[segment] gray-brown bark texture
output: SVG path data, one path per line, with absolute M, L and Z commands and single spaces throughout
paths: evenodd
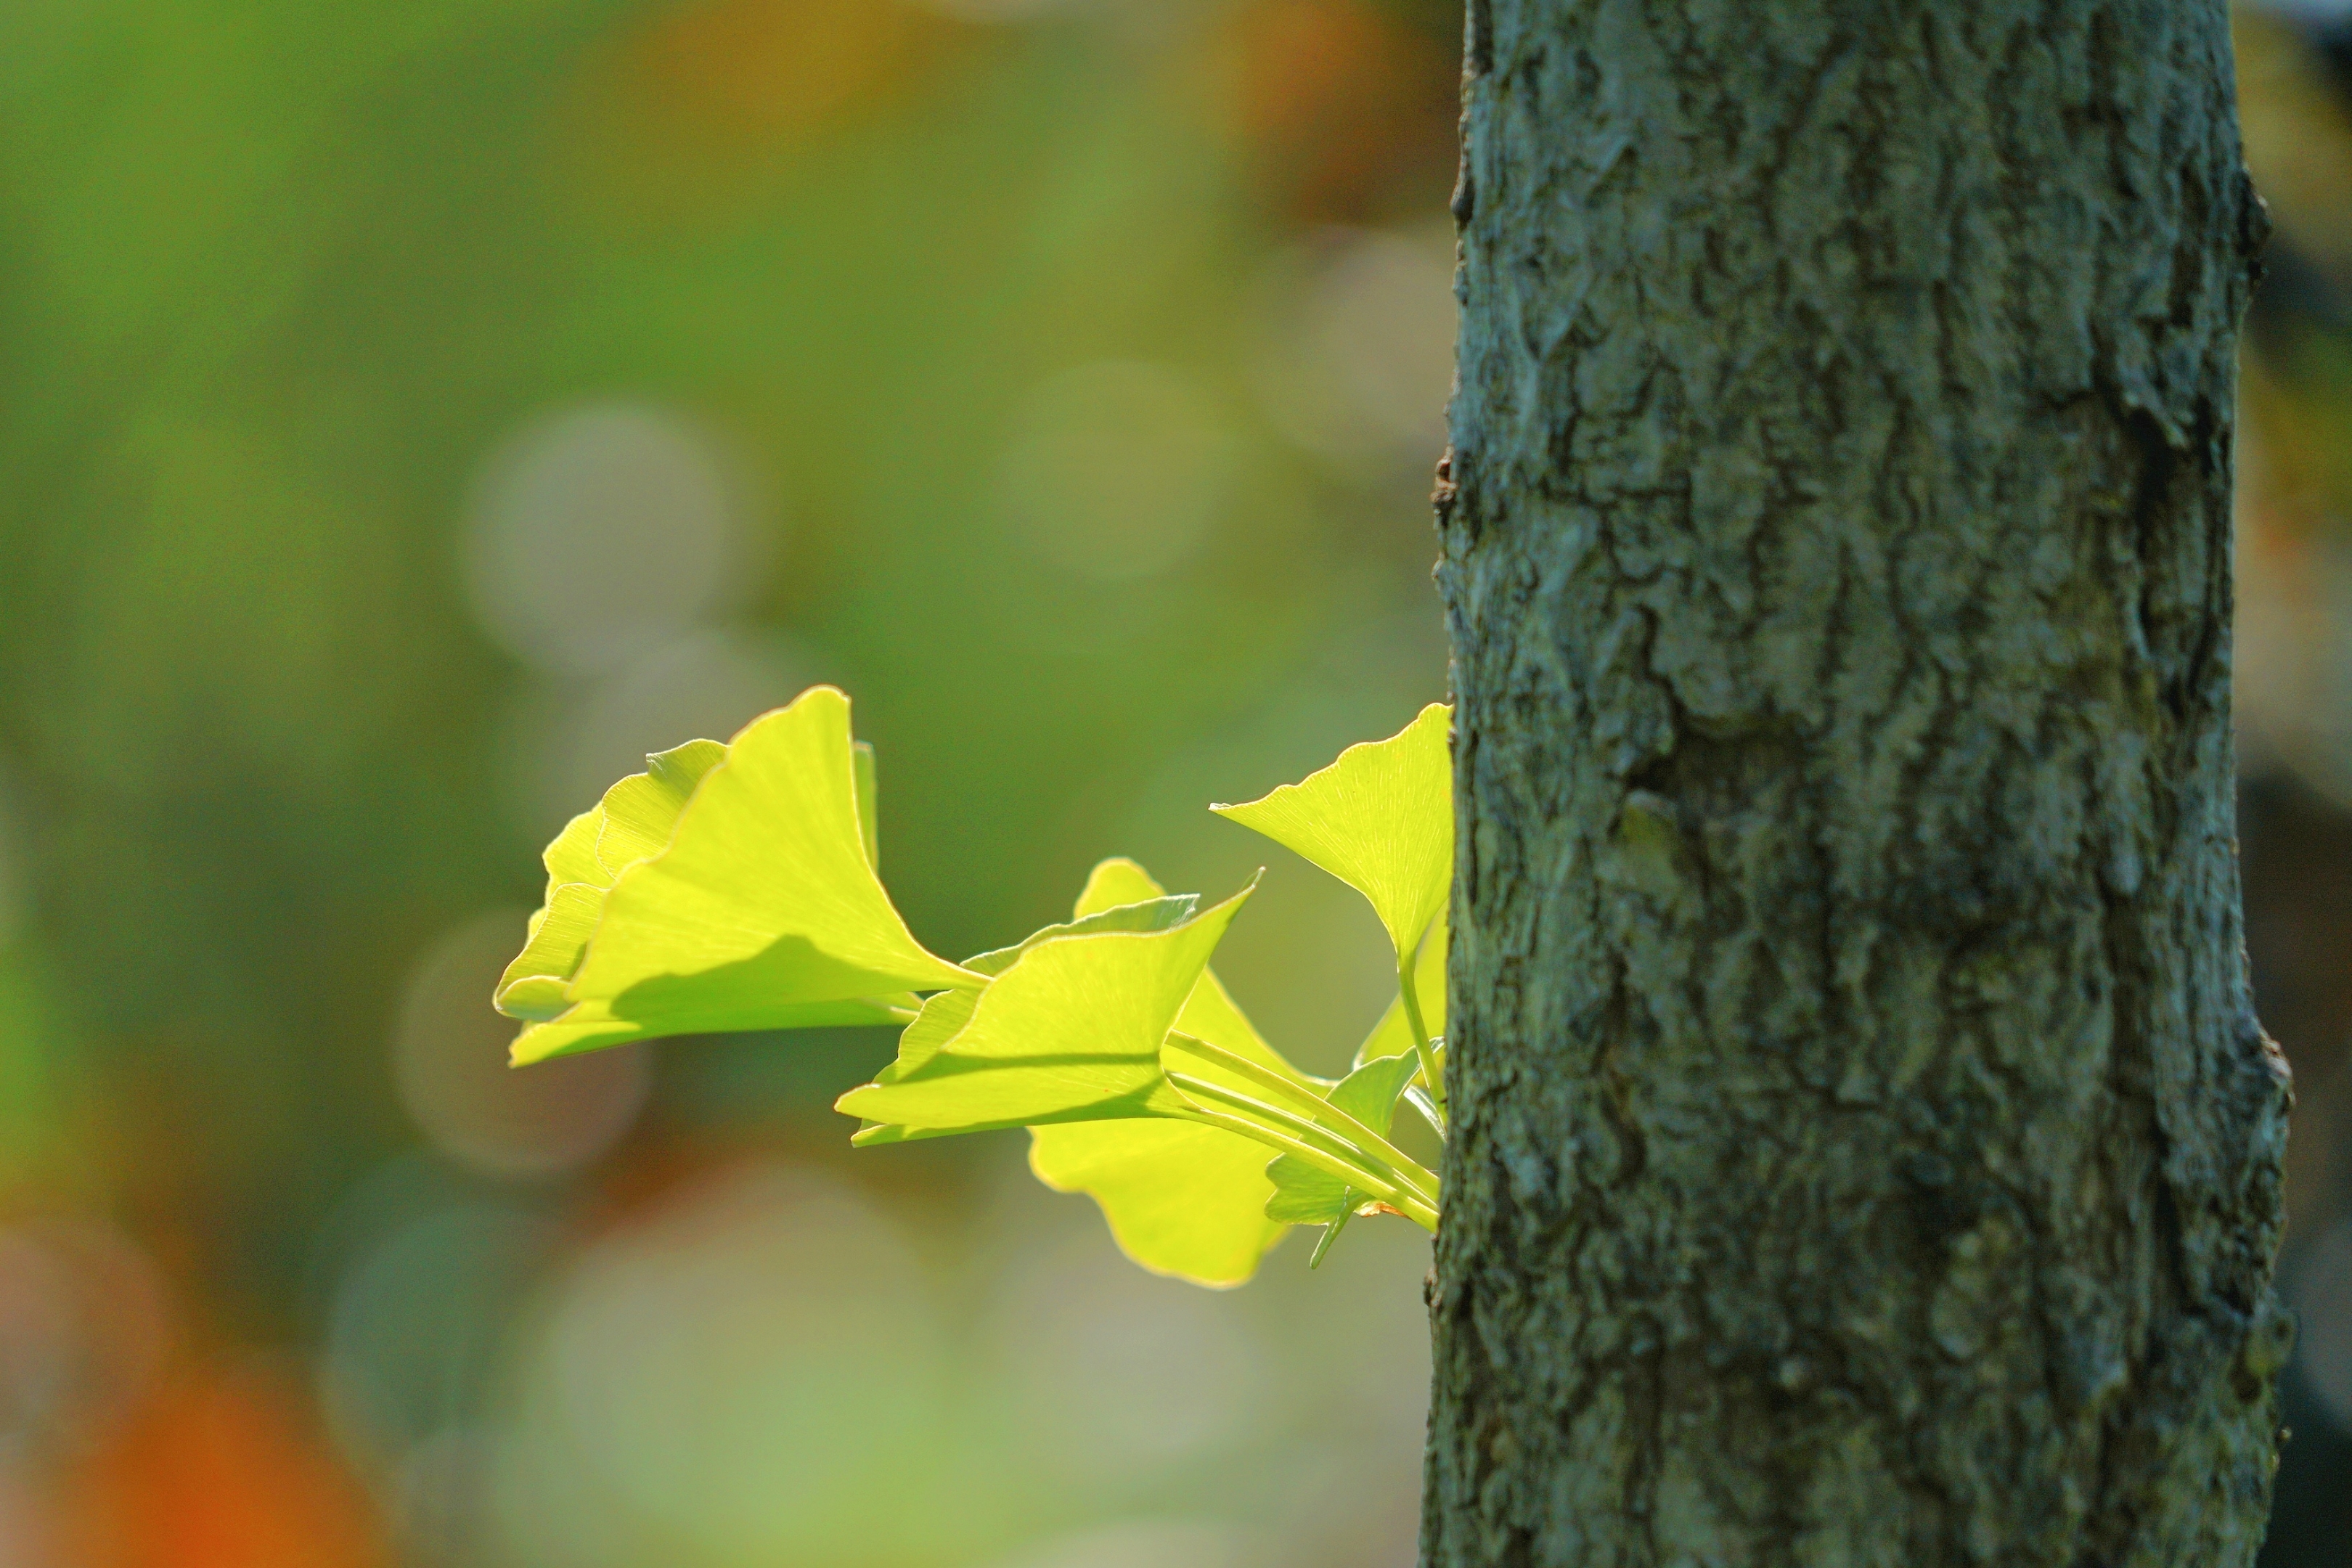
M 1457 699 L 1451 1141 L 1433 1300 L 1435 1364 L 1423 1541 L 1426 1565 L 2242 1565 L 2260 1542 L 2275 1444 L 2271 1384 L 2290 1335 L 2271 1294 L 2287 1075 L 2250 1013 L 2231 827 L 2230 509 L 2234 339 L 2263 224 L 2240 163 L 2222 0 L 1472 0 L 1463 171 L 1460 380 L 1439 510 Z

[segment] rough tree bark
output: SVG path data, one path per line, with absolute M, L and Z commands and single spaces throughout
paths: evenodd
M 1460 379 L 1438 508 L 1458 708 L 1450 1142 L 1432 1305 L 1436 1350 L 1424 1526 L 1425 1565 L 2244 1564 L 2260 1542 L 2274 1451 L 2272 1382 L 2291 1334 L 2271 1293 L 2287 1082 L 2247 999 L 2231 825 L 2230 505 L 2235 336 L 2264 225 L 2239 158 L 2224 0 L 1471 0 L 1461 186 Z

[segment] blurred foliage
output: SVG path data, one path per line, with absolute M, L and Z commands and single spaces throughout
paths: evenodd
M 1042 569 L 987 518 L 986 470 L 1005 406 L 1053 369 L 1109 356 L 1173 360 L 1212 385 L 1234 378 L 1240 293 L 1266 239 L 1223 75 L 1278 68 L 1233 51 L 1244 17 L 1136 13 L 1005 34 L 884 5 L 722 2 L 680 6 L 475 3 L 389 8 L 21 5 L 0 26 L 15 84 L 5 124 L 6 453 L 6 752 L 23 796 L 40 930 L 90 1066 L 132 1079 L 142 1130 L 180 1151 L 167 1205 L 217 1205 L 223 1274 L 278 1295 L 299 1237 L 360 1168 L 406 1136 L 383 1097 L 377 1038 L 405 955 L 456 913 L 531 894 L 528 828 L 497 797 L 501 663 L 469 628 L 450 563 L 470 472 L 506 430 L 544 406 L 625 393 L 690 408 L 770 473 L 784 542 L 750 616 L 786 627 L 814 670 L 853 677 L 895 772 L 892 837 L 913 909 L 950 944 L 1064 900 L 1158 758 L 1245 713 L 1339 621 L 1417 599 L 1422 525 L 1402 495 L 1369 506 L 1260 437 L 1202 555 L 1157 581 L 1095 587 Z M 1390 16 L 1300 12 L 1272 42 L 1313 51 L 1317 26 L 1391 38 Z M 1315 128 L 1284 120 L 1276 162 L 1335 203 L 1300 150 Z M 953 847 L 980 821 L 997 840 L 987 858 Z M 1420 691 L 1440 680 L 1425 636 Z
M 334 7 L 29 1 L 0 9 L 0 1165 L 12 1215 L 86 1218 L 152 1287 L 161 1359 L 122 1411 L 1 1390 L 0 1415 L 34 1441 L 0 1490 L 47 1499 L 59 1563 L 448 1561 L 591 1560 L 425 1485 L 479 1441 L 517 1476 L 574 1439 L 546 1425 L 530 1369 L 644 1257 L 694 1245 L 662 1228 L 748 1154 L 837 1170 L 846 1135 L 824 1101 L 887 1060 L 887 1035 L 713 1045 L 560 1077 L 545 1093 L 485 1083 L 492 957 L 534 898 L 536 845 L 642 752 L 731 727 L 817 679 L 850 684 L 880 752 L 892 883 L 916 928 L 953 952 L 1055 918 L 1095 859 L 1128 848 L 1192 886 L 1237 882 L 1255 856 L 1198 804 L 1293 777 L 1444 693 L 1423 499 L 1438 444 L 1456 17 L 1436 4 L 904 5 L 893 0 L 431 0 Z M 1234 948 L 1235 989 L 1286 980 L 1260 1019 L 1316 1066 L 1337 1067 L 1380 1011 L 1387 977 L 1356 954 L 1370 923 L 1298 866 L 1268 885 L 1265 927 L 1335 928 L 1330 938 Z M 958 1244 L 906 1230 L 919 1197 L 970 1217 L 997 1206 L 1003 1156 L 948 1150 L 824 1179 L 778 1224 L 811 1248 L 917 1246 L 907 1289 L 939 1291 Z M 575 648 L 533 640 L 540 595 L 627 590 L 667 572 L 675 615 Z M 954 1560 L 1087 1524 L 1054 1484 L 1013 1489 L 961 1548 L 901 1531 L 891 1561 Z M 764 1515 L 681 1544 L 646 1521 L 700 1494 L 687 1477 L 605 1532 L 681 1563 L 789 1547 Z M 43 1355 L 112 1366 L 74 1309 L 79 1252 L 43 1240 L 64 1326 Z M 1122 1507 L 1183 1513 L 1182 1473 L 1155 1460 Z M 808 1298 L 803 1332 L 880 1309 L 847 1283 Z M 1288 1427 L 1262 1411 L 1213 1444 L 1221 1469 Z M 579 534 L 593 581 L 565 581 L 545 542 Z M 1202 1319 L 1239 1346 L 1286 1319 Z M 753 1321 L 744 1364 L 796 1367 Z M 1412 1294 L 1411 1250 L 1364 1257 Z M 772 1459 L 807 1438 L 751 1430 Z M 956 1423 L 914 1393 L 906 1420 Z M 617 1410 L 649 1393 L 567 1394 Z

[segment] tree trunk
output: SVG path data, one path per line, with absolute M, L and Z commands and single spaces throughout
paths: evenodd
M 1451 1140 L 1432 1301 L 1435 1352 L 1423 1546 L 1425 1565 L 2245 1564 L 2261 1541 L 2275 1449 L 2272 1383 L 2291 1335 L 2272 1291 L 2287 1073 L 2250 1012 L 2232 837 L 2229 618 L 2234 349 L 2264 221 L 2240 163 L 2223 0 L 1472 0 L 1465 83 L 1459 385 L 1438 504 L 1457 700 Z

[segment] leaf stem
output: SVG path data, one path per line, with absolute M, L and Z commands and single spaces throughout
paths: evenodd
M 1413 952 L 1402 956 L 1397 968 L 1400 995 L 1422 1068 L 1422 1075 L 1426 1083 L 1440 1122 L 1441 1135 L 1447 1112 L 1442 1073 L 1423 1018 L 1413 973 L 1418 952 L 1418 943 Z
M 1374 1129 L 1335 1103 L 1301 1075 L 1248 1058 L 1230 1050 L 1189 1035 L 1174 1035 L 1177 1049 L 1200 1057 L 1282 1095 L 1303 1107 L 1332 1131 L 1358 1142 L 1363 1151 L 1379 1156 L 1402 1171 L 1427 1171 Z M 1434 1182 L 1425 1195 L 1434 1199 Z
M 1167 1073 L 1167 1079 L 1185 1093 L 1213 1100 L 1235 1112 L 1269 1121 L 1286 1128 L 1303 1142 L 1349 1162 L 1360 1169 L 1424 1202 L 1435 1201 L 1427 1170 L 1409 1162 L 1402 1170 L 1356 1144 L 1340 1133 L 1282 1108 L 1266 1103 L 1217 1083 L 1181 1073 Z
M 1254 1119 L 1265 1114 L 1330 1140 L 1333 1135 L 1277 1110 L 1202 1080 L 1170 1073 L 1169 1081 L 1185 1092 L 1238 1107 L 1252 1113 L 1244 1115 L 1195 1105 L 1181 1112 L 1181 1118 L 1231 1131 L 1292 1155 L 1338 1179 L 1387 1203 L 1433 1234 L 1438 1218 L 1433 1203 L 1389 1173 L 1379 1173 L 1369 1163 L 1331 1151 Z

